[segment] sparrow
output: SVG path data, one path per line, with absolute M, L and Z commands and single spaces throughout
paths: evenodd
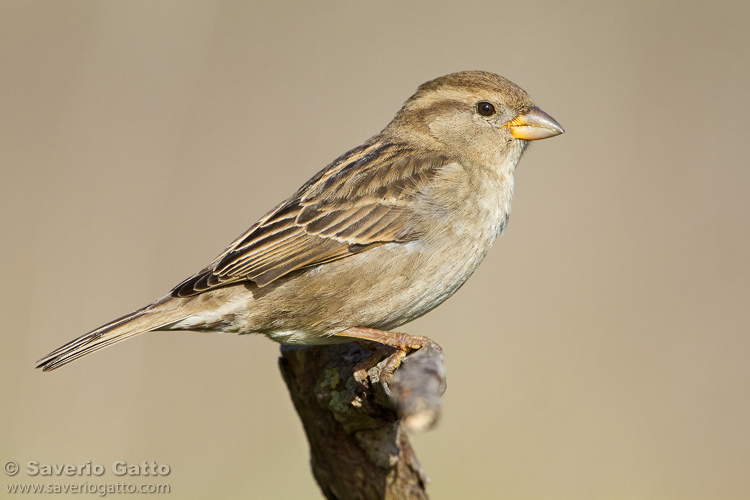
M 310 345 L 369 340 L 396 347 L 401 353 L 424 346 L 430 339 L 391 331 L 425 314 L 454 294 L 469 279 L 507 223 L 511 207 L 515 168 L 529 142 L 562 134 L 563 126 L 537 107 L 525 91 L 502 76 L 478 70 L 449 74 L 422 84 L 381 132 L 333 161 L 231 243 L 210 265 L 177 285 L 163 298 L 74 339 L 38 361 L 36 366 L 48 372 L 90 353 L 146 332 L 172 330 L 263 334 L 281 344 Z

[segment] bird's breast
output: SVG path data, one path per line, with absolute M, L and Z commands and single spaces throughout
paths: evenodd
M 489 171 L 473 171 L 457 164 L 448 166 L 442 178 L 424 188 L 410 204 L 409 225 L 414 232 L 410 241 L 377 245 L 343 259 L 322 264 L 299 274 L 281 279 L 270 286 L 254 289 L 251 299 L 243 311 L 244 321 L 238 332 L 262 332 L 284 343 L 317 343 L 330 340 L 330 336 L 344 329 L 357 326 L 391 330 L 423 315 L 439 305 L 458 290 L 475 271 L 502 230 L 509 213 L 513 186 L 512 173 L 502 176 Z
M 403 253 L 404 257 L 390 261 L 406 263 L 396 272 L 401 278 L 400 312 L 378 327 L 393 328 L 421 316 L 440 304 L 456 292 L 475 271 L 506 224 L 509 216 L 513 189 L 513 172 L 498 173 L 491 170 L 472 170 L 459 164 L 451 164 L 443 179 L 435 183 L 422 193 L 414 208 L 415 215 L 422 237 L 415 241 L 393 247 L 392 252 Z

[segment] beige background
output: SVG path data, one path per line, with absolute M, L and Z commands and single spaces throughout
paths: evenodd
M 13 479 L 0 472 L 1 498 L 11 482 L 114 483 L 122 478 L 28 478 L 26 462 L 66 464 L 156 461 L 172 466 L 169 478 L 132 478 L 132 482 L 170 482 L 173 498 L 319 499 L 308 469 L 307 446 L 276 366 L 279 346 L 263 338 L 170 333 L 146 335 L 46 375 L 33 369 L 33 361 L 70 339 L 154 299 L 209 262 L 232 239 L 336 156 L 380 130 L 419 83 L 454 70 L 483 69 L 501 73 L 525 88 L 568 132 L 535 145 L 520 163 L 512 223 L 476 275 L 451 301 L 403 330 L 433 336 L 446 349 L 449 384 L 440 428 L 413 440 L 430 478 L 432 498 L 595 499 L 750 499 L 750 254 L 748 134 L 750 119 L 750 2 L 627 2 L 235 2 L 0 2 L 0 145 L 3 285 L 0 289 L 2 313 L 0 461 L 16 460 L 24 470 Z

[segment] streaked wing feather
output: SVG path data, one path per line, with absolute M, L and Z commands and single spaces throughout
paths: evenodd
M 418 237 L 418 230 L 410 223 L 408 204 L 412 196 L 427 184 L 445 162 L 445 158 L 415 153 L 404 146 L 373 140 L 339 158 L 309 181 L 288 200 L 275 208 L 236 240 L 208 267 L 177 286 L 171 293 L 175 296 L 191 296 L 216 287 L 247 280 L 263 286 L 292 272 L 340 259 L 384 243 L 408 241 Z

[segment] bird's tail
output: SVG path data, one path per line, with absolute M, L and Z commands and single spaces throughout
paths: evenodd
M 162 328 L 189 316 L 174 303 L 182 300 L 168 296 L 156 302 L 104 325 L 71 341 L 57 349 L 38 361 L 36 367 L 48 371 L 56 369 L 85 355 L 140 334 Z

